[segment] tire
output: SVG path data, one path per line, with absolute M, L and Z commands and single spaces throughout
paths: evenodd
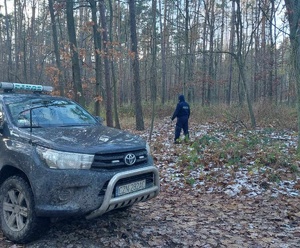
M 4 235 L 10 240 L 17 243 L 27 243 L 39 237 L 48 229 L 49 225 L 49 219 L 37 217 L 35 212 L 34 199 L 32 191 L 29 185 L 22 177 L 18 176 L 12 176 L 5 180 L 0 189 L 0 207 L 1 227 Z

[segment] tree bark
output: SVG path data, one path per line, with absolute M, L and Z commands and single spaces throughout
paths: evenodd
M 15 42 L 14 48 L 15 46 L 15 54 L 20 54 L 20 39 L 21 33 L 22 19 L 20 15 L 19 19 L 17 18 L 17 14 L 20 10 L 20 6 L 17 6 L 16 0 L 14 0 L 14 12 L 15 26 L 14 30 L 15 32 L 14 38 Z M 15 59 L 15 63 L 13 72 L 14 74 L 14 81 L 17 81 L 18 75 L 18 74 L 20 70 L 19 56 L 16 56 Z
M 190 71 L 189 60 L 189 18 L 190 20 L 189 13 L 189 0 L 185 0 L 185 29 L 184 33 L 185 47 L 184 66 L 184 70 L 183 93 L 185 96 L 187 89 L 186 90 L 187 85 L 187 82 L 189 79 L 190 74 L 189 69 Z
M 52 33 L 54 50 L 55 56 L 56 65 L 58 70 L 58 82 L 60 94 L 62 96 L 64 96 L 64 80 L 62 80 L 62 71 L 61 67 L 60 54 L 58 42 L 57 31 L 56 25 L 54 12 L 53 5 L 53 0 L 48 0 L 49 5 L 49 9 L 51 20 Z
M 114 114 L 115 128 L 121 129 L 121 127 L 119 119 L 118 110 L 117 91 L 117 87 L 118 85 L 116 77 L 116 69 L 114 61 L 114 53 L 112 52 L 111 57 L 112 57 L 111 62 L 111 69 L 113 85 L 113 102 Z M 110 26 L 109 24 L 110 30 L 110 42 L 111 50 L 113 51 L 114 49 L 113 45 L 114 37 L 113 33 L 114 21 L 116 25 L 116 21 L 117 19 L 114 15 L 114 13 L 113 2 L 115 7 L 115 1 L 111 1 L 113 0 L 109 1 L 110 17 Z
M 299 59 L 300 55 L 300 24 L 299 26 L 300 20 L 300 1 L 296 0 L 285 0 L 290 30 L 291 56 L 291 60 L 294 71 L 295 80 L 296 84 L 297 99 L 297 103 L 298 125 L 298 142 L 297 153 L 300 154 L 300 63 Z
M 102 67 L 100 54 L 101 46 L 101 37 L 99 31 L 99 27 L 97 23 L 97 5 L 95 0 L 89 0 L 90 5 L 92 13 L 93 31 L 94 52 L 95 60 L 95 95 L 94 93 L 95 100 L 94 109 L 94 113 L 96 116 L 100 116 L 100 103 L 102 99 L 101 97 L 101 93 L 102 77 L 101 78 Z
M 151 97 L 152 105 L 151 124 L 149 138 L 151 141 L 154 124 L 155 114 L 155 106 L 157 90 L 156 88 L 157 80 L 157 70 L 156 65 L 157 47 L 157 43 L 156 36 L 157 38 L 156 31 L 156 10 L 157 2 L 156 0 L 152 0 L 152 30 L 151 49 L 151 55 L 152 59 L 151 66 L 151 72 L 150 79 L 151 77 L 150 83 L 151 81 Z
M 8 53 L 8 57 L 7 61 L 8 61 L 7 73 L 7 77 L 10 82 L 11 79 L 11 71 L 10 71 L 12 67 L 12 58 L 11 45 L 12 41 L 11 43 L 10 27 L 10 23 L 8 18 L 9 18 L 7 6 L 7 1 L 5 0 L 4 2 L 5 12 L 5 16 L 6 34 L 7 35 L 6 48 Z
M 209 77 L 208 84 L 208 90 L 207 101 L 208 105 L 210 105 L 212 101 L 212 90 L 215 79 L 214 59 L 214 40 L 215 20 L 215 1 L 213 0 L 209 3 L 211 4 L 210 9 L 209 31 L 209 60 L 208 65 L 209 63 L 208 73 Z
M 139 130 L 144 130 L 144 124 L 142 107 L 141 94 L 140 78 L 139 71 L 139 67 L 138 48 L 138 44 L 136 30 L 136 15 L 135 4 L 135 0 L 129 0 L 130 23 L 131 39 L 131 52 L 130 56 L 134 57 L 133 58 L 132 65 L 133 73 L 134 95 L 135 103 L 136 125 L 136 129 Z
M 162 0 L 159 1 L 160 17 L 160 24 L 161 44 L 161 61 L 162 65 L 161 82 L 162 86 L 161 97 L 161 101 L 163 105 L 165 104 L 166 100 L 166 76 L 167 78 L 166 71 L 166 35 L 166 15 L 167 5 L 166 7 L 167 1 L 165 0 L 164 3 L 164 13 L 163 18 L 164 16 L 164 22 L 162 22 L 162 11 L 161 4 Z
M 269 23 L 269 37 L 270 41 L 269 50 L 269 57 L 268 80 L 268 96 L 270 103 L 273 99 L 274 94 L 273 93 L 274 89 L 273 85 L 274 79 L 274 56 L 275 44 L 273 36 L 273 22 L 275 15 L 274 11 L 275 11 L 274 1 L 270 1 L 271 8 L 270 12 Z
M 74 16 L 73 9 L 73 1 L 66 1 L 66 9 L 67 21 L 67 25 L 69 40 L 69 44 L 71 52 L 72 68 L 72 72 L 74 87 L 75 100 L 84 106 L 85 104 L 81 80 L 81 75 L 80 70 L 79 59 L 77 43 L 75 28 Z
M 106 95 L 105 99 L 106 111 L 106 120 L 107 126 L 113 127 L 112 102 L 112 92 L 110 78 L 110 73 L 109 60 L 108 55 L 109 57 L 108 45 L 107 47 L 108 40 L 107 29 L 105 11 L 104 0 L 100 0 L 100 14 L 102 30 L 103 49 L 104 53 L 104 71 L 105 85 Z
M 256 122 L 253 110 L 252 104 L 249 93 L 246 76 L 245 73 L 245 68 L 246 56 L 247 52 L 246 51 L 244 56 L 242 50 L 244 41 L 243 40 L 243 33 L 242 18 L 240 4 L 240 0 L 236 0 L 237 6 L 236 18 L 237 18 L 236 22 L 237 46 L 237 53 L 235 57 L 236 61 L 238 65 L 239 71 L 242 81 L 242 85 L 246 95 L 247 104 L 251 122 L 251 127 L 254 128 L 256 127 Z
M 207 39 L 207 27 L 209 20 L 208 21 L 209 15 L 206 3 L 205 4 L 205 14 L 203 26 L 203 40 L 202 49 L 204 53 L 203 52 L 202 63 L 202 105 L 203 107 L 206 103 L 207 99 L 207 59 L 205 51 L 206 51 Z
M 35 71 L 36 65 L 36 56 L 34 51 L 34 46 L 36 42 L 35 36 L 36 36 L 35 26 L 36 16 L 35 18 L 36 12 L 36 4 L 34 0 L 33 0 L 32 5 L 31 28 L 30 26 L 30 35 L 29 40 L 30 38 L 29 47 L 29 67 L 30 83 L 37 84 L 36 69 Z

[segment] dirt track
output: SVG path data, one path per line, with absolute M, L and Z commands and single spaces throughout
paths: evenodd
M 185 171 L 175 163 L 180 154 L 186 154 L 190 149 L 186 145 L 172 146 L 173 128 L 163 122 L 158 126 L 156 134 L 156 141 L 152 143 L 153 154 L 161 174 L 161 192 L 158 197 L 145 203 L 140 203 L 125 212 L 112 212 L 94 220 L 76 219 L 65 220 L 52 224 L 48 233 L 38 240 L 24 246 L 15 245 L 3 238 L 0 231 L 0 248 L 13 248 L 80 248 L 125 247 L 131 248 L 158 247 L 165 248 L 170 247 L 195 247 L 262 248 L 293 248 L 300 247 L 300 210 L 298 190 L 300 186 L 299 182 L 295 184 L 290 183 L 292 191 L 298 193 L 293 195 L 284 190 L 280 193 L 270 186 L 267 190 L 259 188 L 259 192 L 249 197 L 249 187 L 245 187 L 245 179 L 240 182 L 244 186 L 237 194 L 229 196 L 226 192 L 226 188 L 235 184 L 236 173 L 231 181 L 223 177 L 235 171 L 220 170 L 217 174 L 211 167 L 204 178 L 196 178 L 193 188 L 185 182 Z M 219 128 L 208 125 L 213 133 L 201 127 L 192 124 L 191 128 L 195 134 L 200 130 L 209 134 L 214 137 L 219 136 L 215 132 Z M 248 179 L 247 184 L 261 185 L 261 177 L 255 178 L 255 174 L 247 173 L 253 177 Z M 214 157 L 204 157 L 208 162 L 214 161 Z M 279 167 L 281 175 L 289 175 Z M 224 166 L 218 166 L 224 169 L 232 167 Z M 213 156 L 216 151 L 210 151 Z M 261 172 L 258 176 L 265 176 Z M 292 179 L 296 176 L 291 173 Z M 221 190 L 217 190 L 220 186 Z
M 52 224 L 48 233 L 40 239 L 24 246 L 14 245 L 4 239 L 0 241 L 0 247 L 6 248 L 11 247 L 45 248 L 50 247 L 82 248 L 105 247 L 250 247 L 254 248 L 265 247 L 300 247 L 300 212 L 297 198 L 290 198 L 280 197 L 275 199 L 266 197 L 262 198 L 240 200 L 231 198 L 222 194 L 204 194 L 196 195 L 192 192 L 169 192 L 163 188 L 160 196 L 147 203 L 141 203 L 124 212 L 111 213 L 94 220 L 75 219 L 62 221 Z

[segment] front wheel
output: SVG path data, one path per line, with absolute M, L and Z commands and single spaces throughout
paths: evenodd
M 48 219 L 42 218 L 37 217 L 35 213 L 34 200 L 32 191 L 29 185 L 22 177 L 18 176 L 12 176 L 5 180 L 0 189 L 0 207 L 1 227 L 3 232 L 6 237 L 12 241 L 19 243 L 26 243 L 31 241 L 35 239 L 41 235 L 47 228 L 48 230 L 49 221 Z

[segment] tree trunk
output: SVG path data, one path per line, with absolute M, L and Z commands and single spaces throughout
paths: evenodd
M 116 68 L 114 62 L 114 53 L 112 53 L 111 56 L 112 57 L 111 62 L 111 69 L 113 85 L 113 96 L 114 94 L 113 100 L 114 106 L 113 104 L 114 110 L 114 114 L 115 128 L 121 129 L 121 127 L 118 114 L 118 110 L 117 91 L 117 85 L 118 87 L 116 76 Z M 113 31 L 114 23 L 114 19 L 115 21 L 115 25 L 117 18 L 114 16 L 113 3 L 115 4 L 115 1 L 111 1 L 113 0 L 109 1 L 110 17 L 110 42 L 111 50 L 114 50 L 113 44 L 114 38 Z
M 95 60 L 95 91 L 94 95 L 95 99 L 94 109 L 94 113 L 96 116 L 100 116 L 100 103 L 102 99 L 101 97 L 101 93 L 100 89 L 101 89 L 102 79 L 101 75 L 102 67 L 100 54 L 101 46 L 101 38 L 100 34 L 98 30 L 99 27 L 97 23 L 97 5 L 95 0 L 89 0 L 90 5 L 92 13 L 93 31 L 94 52 Z
M 110 77 L 110 73 L 109 60 L 108 55 L 109 57 L 108 45 L 107 47 L 108 40 L 107 29 L 105 11 L 104 0 L 100 0 L 100 12 L 102 31 L 103 48 L 104 54 L 104 69 L 105 85 L 106 95 L 105 99 L 106 111 L 106 118 L 107 126 L 113 127 L 112 102 L 112 95 Z
M 229 52 L 232 53 L 234 52 L 234 41 L 235 35 L 234 37 L 235 31 L 235 22 L 236 16 L 235 7 L 235 3 L 236 2 L 232 1 L 231 14 L 231 19 L 230 23 L 231 27 L 230 35 L 229 48 Z M 231 103 L 232 82 L 233 72 L 233 58 L 234 57 L 230 56 L 229 70 L 229 74 L 227 90 L 226 99 L 227 105 L 230 105 Z
M 138 44 L 136 30 L 136 15 L 135 4 L 135 0 L 129 0 L 130 25 L 131 37 L 131 53 L 133 57 L 132 65 L 133 73 L 134 95 L 135 101 L 136 123 L 136 129 L 139 130 L 144 130 L 144 124 L 142 107 L 141 94 L 140 78 L 139 73 L 139 67 L 138 48 Z
M 73 1 L 66 1 L 66 9 L 67 21 L 67 25 L 69 40 L 69 44 L 71 52 L 72 68 L 72 72 L 74 87 L 75 100 L 84 106 L 85 104 L 84 97 L 82 89 L 81 76 L 80 70 L 79 59 L 77 43 L 75 28 L 74 18 L 73 7 Z
M 152 32 L 151 51 L 151 55 L 152 59 L 151 66 L 151 76 L 150 74 L 151 81 L 150 79 L 151 85 L 151 94 L 152 108 L 151 121 L 151 125 L 149 137 L 149 140 L 151 140 L 154 123 L 155 115 L 155 105 L 156 97 L 157 91 L 156 93 L 157 75 L 156 61 L 157 51 L 157 45 L 156 36 L 157 38 L 156 31 L 156 8 L 157 4 L 156 0 L 152 0 Z
M 207 64 L 206 66 L 207 60 L 206 53 L 207 37 L 207 23 L 209 22 L 208 17 L 209 19 L 209 15 L 208 10 L 206 4 L 205 6 L 205 16 L 203 26 L 203 43 L 202 48 L 203 52 L 202 65 L 202 106 L 205 106 L 207 99 Z
M 263 95 L 264 99 L 266 98 L 267 94 L 267 62 L 266 43 L 266 16 L 264 15 L 262 15 L 262 19 L 261 40 L 261 54 L 262 60 L 259 62 L 263 63 L 261 65 L 262 69 L 263 91 Z M 264 10 L 265 12 L 266 0 L 264 0 L 260 3 L 263 5 L 259 7 Z
M 12 67 L 12 58 L 11 45 L 12 41 L 11 43 L 10 27 L 10 23 L 8 18 L 9 18 L 7 7 L 7 2 L 6 0 L 4 1 L 5 13 L 5 19 L 6 33 L 7 39 L 6 44 L 6 48 L 8 53 L 8 57 L 7 62 L 8 60 L 7 73 L 7 78 L 10 82 L 11 78 L 11 71 L 10 71 Z
M 256 122 L 254 114 L 250 97 L 249 92 L 247 85 L 247 81 L 245 73 L 245 68 L 246 56 L 247 52 L 246 51 L 244 56 L 242 50 L 244 43 L 243 36 L 242 15 L 241 16 L 240 0 L 236 0 L 237 6 L 237 10 L 236 19 L 237 17 L 236 24 L 237 44 L 237 53 L 235 57 L 237 62 L 240 74 L 242 81 L 244 91 L 245 91 L 248 109 L 250 117 L 251 123 L 251 127 L 254 128 L 256 127 Z
M 226 4 L 225 0 L 222 0 L 222 4 L 221 27 L 221 32 L 220 39 L 219 50 L 221 50 L 222 52 L 224 45 L 224 41 L 225 23 L 225 10 Z M 216 75 L 218 75 L 219 76 L 215 79 L 220 82 L 224 80 L 224 70 L 222 60 L 223 54 L 219 54 L 218 57 L 218 64 L 216 70 Z M 222 95 L 224 95 L 224 86 L 222 85 L 218 85 L 218 104 L 219 102 L 220 104 Z M 226 99 L 222 100 L 225 101 L 225 100 Z M 226 21 L 227 23 L 227 20 Z
M 21 32 L 21 25 L 22 21 L 21 16 L 18 20 L 17 15 L 18 11 L 20 8 L 21 7 L 17 7 L 16 0 L 14 0 L 14 10 L 15 28 L 14 27 L 15 34 L 15 38 L 14 36 L 15 43 L 14 48 L 15 46 L 15 54 L 20 54 L 20 37 L 19 39 Z M 16 56 L 15 59 L 15 64 L 13 72 L 14 74 L 14 81 L 17 81 L 18 75 L 18 74 L 20 70 L 19 56 Z
M 297 99 L 297 103 L 298 125 L 298 142 L 297 153 L 300 154 L 300 63 L 299 59 L 300 55 L 300 29 L 299 25 L 300 21 L 300 1 L 296 0 L 285 0 L 286 5 L 289 24 L 290 29 L 291 57 L 292 66 L 293 66 L 296 85 Z
M 35 28 L 35 20 L 36 8 L 36 4 L 34 0 L 33 0 L 32 5 L 32 15 L 31 20 L 30 35 L 29 40 L 30 38 L 29 47 L 29 67 L 30 83 L 37 84 L 36 72 L 35 67 L 36 69 L 35 60 L 36 62 L 36 57 L 33 46 L 36 44 L 36 40 L 35 37 L 36 33 Z
M 274 63 L 275 61 L 274 57 L 275 43 L 273 37 L 273 21 L 275 18 L 275 10 L 274 1 L 270 1 L 271 7 L 269 21 L 269 37 L 270 41 L 269 50 L 269 58 L 268 81 L 268 96 L 270 103 L 273 99 L 273 93 L 274 89 L 273 85 L 274 79 Z
M 185 43 L 185 47 L 184 66 L 184 70 L 183 89 L 183 93 L 185 96 L 186 92 L 187 82 L 189 79 L 189 74 L 190 76 L 189 69 L 189 17 L 189 0 L 185 0 L 185 37 L 184 35 Z
M 260 70 L 260 60 L 259 58 L 261 57 L 260 53 L 260 38 L 259 40 L 260 34 L 260 30 L 258 29 L 255 31 L 253 27 L 253 32 L 255 32 L 254 37 L 254 42 L 255 52 L 254 50 L 255 58 L 254 73 L 253 78 L 254 76 L 253 94 L 253 101 L 257 101 L 259 96 L 259 81 L 260 80 L 256 79 L 257 74 L 259 74 Z M 258 6 L 254 6 L 254 10 L 253 11 L 255 16 L 255 20 L 257 23 L 260 18 L 260 14 L 258 4 L 260 3 L 256 3 L 257 5 Z
M 211 17 L 209 21 L 209 60 L 208 65 L 209 63 L 208 73 L 209 77 L 208 84 L 208 92 L 207 101 L 210 106 L 212 99 L 212 90 L 214 82 L 215 75 L 214 66 L 214 40 L 215 20 L 215 1 L 213 0 L 209 3 L 211 4 L 210 9 L 210 15 Z
M 62 80 L 62 71 L 61 67 L 60 54 L 58 42 L 57 32 L 55 18 L 53 6 L 53 0 L 48 0 L 49 4 L 49 8 L 51 20 L 52 32 L 53 41 L 55 57 L 56 61 L 56 65 L 58 70 L 58 82 L 60 94 L 62 96 L 64 96 L 64 80 Z
M 162 0 L 159 1 L 160 22 L 160 26 L 161 42 L 161 61 L 162 65 L 161 74 L 161 82 L 162 86 L 161 99 L 162 104 L 164 105 L 166 100 L 166 77 L 167 79 L 166 70 L 166 31 L 166 15 L 167 5 L 166 7 L 167 1 L 165 0 L 164 3 L 164 13 L 163 18 L 164 16 L 164 22 L 162 22 L 162 11 L 161 4 Z

